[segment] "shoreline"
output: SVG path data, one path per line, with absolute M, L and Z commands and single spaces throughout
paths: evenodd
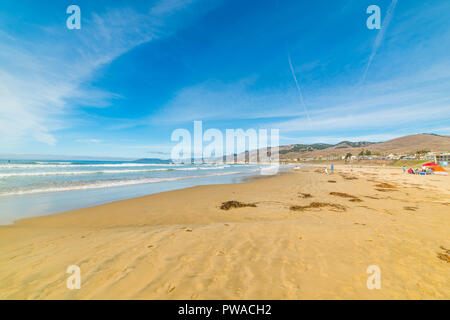
M 13 225 L 18 221 L 24 219 L 59 214 L 66 212 L 98 206 L 122 200 L 133 199 L 163 192 L 167 192 L 189 188 L 195 186 L 217 184 L 227 184 L 242 183 L 258 177 L 257 173 L 240 172 L 235 174 L 221 174 L 215 177 L 216 181 L 212 181 L 210 176 L 200 177 L 189 177 L 177 179 L 176 181 L 164 181 L 147 184 L 140 184 L 88 190 L 76 190 L 64 192 L 51 192 L 6 196 L 0 197 L 3 201 L 0 207 L 0 211 L 8 214 L 0 216 L 0 226 Z M 31 209 L 24 213 L 19 211 L 20 209 L 24 210 Z
M 126 206 L 130 203 L 141 202 L 151 202 L 154 198 L 161 199 L 172 198 L 172 196 L 177 197 L 177 193 L 183 194 L 186 193 L 196 193 L 200 190 L 216 189 L 220 189 L 220 187 L 230 188 L 235 185 L 243 185 L 258 181 L 276 178 L 284 175 L 288 175 L 293 172 L 289 170 L 287 171 L 283 171 L 271 176 L 256 175 L 243 177 L 242 176 L 241 181 L 237 182 L 222 184 L 211 184 L 191 186 L 173 190 L 154 193 L 136 197 L 112 201 L 107 203 L 65 211 L 53 214 L 26 218 L 17 220 L 13 223 L 9 225 L 0 225 L 0 233 L 3 226 L 4 227 L 24 226 L 25 225 L 30 226 L 41 225 L 40 220 L 54 220 L 64 219 L 63 216 L 69 216 L 73 214 L 83 214 L 88 211 L 94 213 L 107 207 Z
M 326 175 L 318 165 L 241 183 L 199 186 L 155 194 L 57 214 L 20 220 L 13 225 L 0 226 L 0 261 L 0 299 L 297 299 L 450 299 L 450 268 L 444 257 L 450 246 L 448 231 L 450 227 L 450 185 L 448 177 L 402 175 L 399 168 L 351 168 L 337 165 L 334 174 Z M 81 290 L 67 290 L 65 269 L 71 265 L 78 265 L 83 273 Z M 382 290 L 368 290 L 366 268 L 371 265 L 379 265 L 381 269 Z M 221 205 L 228 201 L 237 201 L 254 206 L 221 210 Z

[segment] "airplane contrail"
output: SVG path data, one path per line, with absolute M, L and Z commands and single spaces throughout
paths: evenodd
M 305 113 L 309 122 L 311 121 L 309 115 L 307 107 L 303 96 L 302 91 L 298 82 L 292 63 L 290 54 L 288 51 L 288 60 L 291 72 L 300 98 L 301 104 L 303 105 Z
M 398 0 L 392 0 L 392 1 L 388 9 L 385 17 L 383 21 L 381 29 L 378 34 L 375 40 L 373 47 L 372 52 L 369 58 L 369 60 L 362 77 L 361 84 L 365 82 L 368 71 L 379 48 L 384 38 L 387 29 L 391 21 L 395 8 L 397 4 Z

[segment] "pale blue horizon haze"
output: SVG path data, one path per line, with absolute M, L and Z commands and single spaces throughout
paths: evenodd
M 0 5 L 0 154 L 30 154 L 96 157 L 151 158 L 167 158 L 174 143 L 170 141 L 171 133 L 179 127 L 193 131 L 193 120 L 203 121 L 204 128 L 230 129 L 269 128 L 280 129 L 280 144 L 303 143 L 336 143 L 343 140 L 362 141 L 382 141 L 409 134 L 423 133 L 450 134 L 450 1 L 359 0 L 333 1 L 230 0 L 84 1 L 20 1 L 4 0 Z M 371 5 L 379 5 L 383 24 L 381 30 L 368 30 L 366 8 Z M 66 27 L 67 7 L 74 4 L 81 8 L 81 30 L 70 30 Z

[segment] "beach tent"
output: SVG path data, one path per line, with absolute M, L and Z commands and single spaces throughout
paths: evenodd
M 448 175 L 447 171 L 443 168 L 439 164 L 430 162 L 431 163 L 426 163 L 422 165 L 422 168 L 426 169 L 428 168 L 432 170 L 434 174 L 447 175 Z
M 426 163 L 421 166 L 424 167 L 431 167 L 440 166 L 440 165 L 436 163 L 433 163 L 429 162 L 431 163 Z
M 447 175 L 448 175 L 447 171 L 443 168 L 440 166 L 435 166 L 431 167 L 431 169 L 432 170 L 434 174 Z

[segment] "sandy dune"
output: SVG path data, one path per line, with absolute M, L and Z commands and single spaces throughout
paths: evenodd
M 153 195 L 62 214 L 19 221 L 13 226 L 0 227 L 0 299 L 243 299 L 450 299 L 450 265 L 447 261 L 450 247 L 450 177 L 403 175 L 398 168 L 355 168 L 340 166 L 335 174 L 327 175 L 318 167 L 312 167 L 270 178 L 232 185 L 205 186 Z M 82 285 L 80 290 L 68 290 L 66 286 L 66 267 L 77 264 L 81 269 Z M 366 268 L 375 264 L 381 268 L 381 290 L 368 290 Z M 253 203 L 257 206 L 223 210 L 219 209 L 222 203 L 230 200 Z

